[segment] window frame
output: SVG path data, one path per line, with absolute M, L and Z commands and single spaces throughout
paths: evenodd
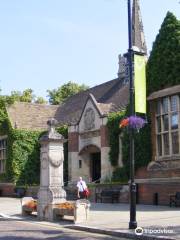
M 79 159 L 78 162 L 78 168 L 81 169 L 82 169 L 82 159 Z
M 4 150 L 5 153 L 5 157 L 1 159 L 0 157 L 0 161 L 2 161 L 3 162 L 4 160 L 4 166 L 2 170 L 0 166 L 0 174 L 2 174 L 6 172 L 6 167 L 7 153 L 7 135 L 3 135 L 5 136 L 0 136 L 0 142 L 4 140 L 6 141 L 6 143 L 5 147 L 1 147 L 0 145 L 0 153 L 2 151 L 3 153 Z M 0 164 L 1 167 L 3 165 L 1 164 Z M 2 154 L 3 156 L 4 153 Z M 1 153 L 0 155 L 1 156 Z
M 175 95 L 165 96 L 163 97 L 158 99 L 156 102 L 155 121 L 155 126 L 156 144 L 156 159 L 160 160 L 171 159 L 178 159 L 180 156 L 180 94 L 173 94 Z M 173 151 L 172 142 L 172 133 L 174 132 L 178 132 L 179 140 L 179 153 L 174 154 L 172 151 Z M 171 123 L 172 118 L 171 118 L 174 113 L 177 113 L 178 115 L 178 128 L 176 129 L 172 129 L 172 121 Z M 163 138 L 164 134 L 168 134 L 169 140 L 169 154 L 165 154 L 164 140 Z M 177 110 L 172 111 L 171 106 L 171 98 L 174 96 L 178 97 L 177 98 Z M 168 110 L 167 112 L 163 112 L 163 101 L 166 97 L 168 99 L 167 104 L 168 102 Z M 164 130 L 164 124 L 163 119 L 165 115 L 168 115 L 168 130 Z M 158 138 L 160 135 L 162 148 L 161 155 L 159 155 Z M 158 129 L 158 118 L 160 118 L 161 130 L 159 133 Z M 160 106 L 160 113 L 158 113 L 158 106 Z

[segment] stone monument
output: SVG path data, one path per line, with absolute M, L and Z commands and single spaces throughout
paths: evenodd
M 66 193 L 63 187 L 64 183 L 63 178 L 63 164 L 64 158 L 63 147 L 63 143 L 66 141 L 62 135 L 56 132 L 55 127 L 57 123 L 56 119 L 52 119 L 47 122 L 49 129 L 47 133 L 40 138 L 41 149 L 40 156 L 40 186 L 38 194 L 38 205 L 37 209 L 38 213 L 38 218 L 41 220 L 46 220 L 53 221 L 53 208 L 54 204 L 61 203 L 66 201 Z

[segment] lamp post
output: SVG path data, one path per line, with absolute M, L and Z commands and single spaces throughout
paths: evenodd
M 136 216 L 136 185 L 134 179 L 134 135 L 133 130 L 131 127 L 129 131 L 130 143 L 130 214 L 129 229 L 134 229 L 137 227 Z M 134 91 L 133 72 L 133 57 L 132 40 L 132 23 L 131 4 L 131 0 L 128 0 L 128 27 L 129 45 L 128 54 L 129 72 L 129 76 L 130 88 L 129 87 L 130 94 L 130 115 L 133 116 L 134 114 Z

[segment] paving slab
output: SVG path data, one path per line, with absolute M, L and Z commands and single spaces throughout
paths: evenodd
M 65 221 L 55 223 L 51 223 L 45 222 L 42 224 L 54 224 L 59 225 L 70 228 L 87 231 L 99 233 L 105 233 L 111 235 L 130 238 L 139 239 L 180 239 L 180 208 L 172 208 L 165 206 L 139 205 L 137 205 L 137 213 L 136 220 L 137 218 L 138 227 L 142 228 L 143 234 L 141 235 L 136 235 L 134 230 L 128 230 L 129 220 L 129 205 L 127 204 L 91 203 L 90 213 L 89 220 L 80 224 L 73 224 L 69 221 L 65 222 Z M 30 219 L 21 217 L 21 200 L 14 198 L 4 198 L 0 197 L 0 216 L 5 217 L 21 219 L 29 221 L 29 220 L 38 222 L 36 218 L 34 217 Z

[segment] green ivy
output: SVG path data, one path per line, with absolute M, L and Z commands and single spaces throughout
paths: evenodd
M 118 182 L 120 181 L 126 183 L 127 183 L 128 179 L 127 171 L 126 167 L 119 167 L 115 169 L 113 173 L 111 181 L 112 180 L 114 182 Z
M 45 132 L 25 130 L 13 129 L 9 120 L 8 117 L 5 106 L 14 102 L 9 98 L 0 96 L 0 135 L 8 135 L 7 142 L 7 151 L 6 168 L 6 172 L 0 175 L 0 180 L 7 182 L 13 182 L 18 185 L 30 185 L 39 184 L 40 178 L 40 149 L 39 138 Z M 67 182 L 68 160 L 68 146 L 67 141 L 64 145 L 64 153 L 65 157 L 64 166 L 64 177 Z M 63 135 L 66 140 L 67 138 L 67 126 L 62 126 L 57 129 L 59 133 Z
M 38 184 L 40 179 L 40 149 L 39 138 L 42 133 L 43 132 L 33 131 L 29 131 L 13 129 L 12 132 L 13 143 L 12 146 L 12 166 L 14 175 L 13 177 L 13 181 L 18 185 L 29 185 Z
M 117 166 L 118 161 L 119 149 L 119 136 L 121 129 L 119 127 L 119 122 L 124 118 L 125 114 L 125 112 L 115 112 L 117 113 L 112 113 L 108 116 L 108 120 L 107 124 L 109 131 L 109 143 L 110 147 L 109 158 L 110 161 L 112 166 Z
M 64 144 L 64 182 L 67 183 L 68 181 L 68 144 L 67 140 Z M 57 128 L 57 132 L 63 135 L 66 140 L 68 139 L 68 126 L 66 125 L 62 125 L 64 126 L 61 126 Z
M 137 170 L 137 169 L 148 165 L 148 164 L 151 160 L 151 136 L 150 123 L 147 123 L 144 128 L 141 129 L 138 133 L 134 133 L 134 150 L 135 166 L 135 170 Z M 122 150 L 123 160 L 123 164 L 126 170 L 126 172 L 129 178 L 130 164 L 130 147 L 129 134 L 127 130 L 125 130 L 123 135 L 122 142 Z
M 10 98 L 2 96 L 0 96 L 0 135 L 8 135 L 10 134 L 12 129 L 11 126 L 10 122 L 7 115 L 6 109 L 6 105 L 11 104 L 12 102 Z M 12 140 L 13 139 L 9 138 L 7 140 L 7 152 L 6 169 L 6 173 L 0 174 L 0 179 L 1 181 L 5 181 L 10 182 L 12 179 L 13 174 L 12 171 L 13 171 L 11 162 L 12 152 Z
M 119 127 L 119 123 L 125 116 L 129 116 L 129 107 L 127 107 L 127 110 L 123 112 L 113 113 L 109 115 L 107 124 L 109 131 L 109 142 L 110 146 L 109 159 L 111 163 L 111 165 L 115 167 L 112 178 L 113 181 L 124 181 L 129 178 L 130 165 L 129 152 L 130 151 L 129 146 L 129 134 L 128 129 L 123 129 L 122 131 Z M 151 161 L 151 146 L 150 125 L 148 122 L 144 128 L 139 131 L 139 133 L 134 133 L 135 149 L 135 169 L 145 166 Z M 119 134 L 120 134 L 123 133 L 122 136 L 122 148 L 123 164 L 123 168 L 118 168 L 119 145 Z

